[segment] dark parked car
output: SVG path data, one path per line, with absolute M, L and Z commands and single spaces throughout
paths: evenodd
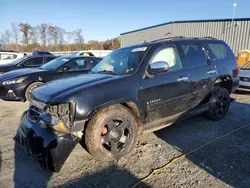
M 34 50 L 33 55 L 54 55 L 52 53 L 45 51 L 35 51 Z
M 56 58 L 56 56 L 46 55 L 39 55 L 35 56 L 25 56 L 17 59 L 11 62 L 12 63 L 4 64 L 0 65 L 0 75 L 6 72 L 19 69 L 28 68 L 34 68 L 39 67 Z
M 71 76 L 80 75 L 78 74 L 86 73 L 101 60 L 101 58 L 91 57 L 67 56 L 63 56 L 65 57 L 60 57 L 55 59 L 44 65 L 38 68 L 27 68 L 8 72 L 0 76 L 0 99 L 11 101 L 21 101 L 30 100 L 30 95 L 32 90 L 38 86 L 42 85 L 46 82 L 56 79 L 63 78 Z M 44 56 L 40 57 L 43 58 Z
M 227 114 L 230 104 L 230 94 L 238 88 L 239 80 L 238 76 L 239 72 L 236 63 L 236 58 L 226 43 L 220 40 L 204 38 L 172 38 L 119 49 L 112 52 L 91 70 L 91 73 L 51 82 L 35 89 L 32 95 L 31 107 L 23 114 L 18 132 L 20 136 L 20 140 L 26 151 L 40 157 L 37 160 L 53 171 L 59 171 L 65 161 L 77 143 L 82 143 L 90 154 L 101 160 L 114 160 L 130 152 L 134 145 L 138 134 L 149 131 L 155 131 L 170 125 L 175 122 L 203 112 L 212 120 L 221 120 Z

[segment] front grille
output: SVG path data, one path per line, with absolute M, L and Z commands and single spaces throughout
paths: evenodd
M 74 112 L 75 106 L 72 104 L 71 103 L 67 103 L 63 104 L 51 105 L 46 106 L 45 110 L 43 109 L 41 109 L 35 106 L 30 106 L 30 108 L 28 111 L 27 115 L 30 121 L 37 123 L 40 121 L 40 116 L 43 115 L 43 120 L 45 116 L 49 118 L 47 120 L 51 121 L 52 124 L 56 122 L 56 123 L 62 121 L 69 127 L 71 127 L 73 123 L 74 116 Z
M 250 77 L 239 77 L 241 81 L 250 82 Z
M 48 106 L 47 110 L 46 108 L 46 113 L 49 113 L 52 117 L 53 118 L 58 119 L 62 119 L 65 123 L 69 125 L 69 124 L 73 122 L 74 114 L 74 110 L 75 106 L 71 103 L 64 103 L 66 104 L 61 104 Z

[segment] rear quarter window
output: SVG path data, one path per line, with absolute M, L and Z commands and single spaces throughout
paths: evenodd
M 222 43 L 208 43 L 208 46 L 211 51 L 213 55 L 214 60 L 230 60 L 235 59 L 235 57 L 232 51 L 226 44 Z

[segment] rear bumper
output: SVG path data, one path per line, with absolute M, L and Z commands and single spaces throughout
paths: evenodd
M 246 81 L 240 81 L 239 86 L 237 89 L 237 90 L 242 91 L 250 91 L 250 82 Z
M 41 124 L 32 122 L 28 119 L 25 112 L 22 116 L 20 126 L 18 130 L 18 135 L 20 143 L 24 148 L 25 152 L 32 155 L 39 164 L 51 170 L 51 171 L 58 172 L 62 167 L 64 163 L 74 148 L 79 142 L 79 138 L 76 137 L 69 134 L 62 136 L 57 136 L 41 126 Z

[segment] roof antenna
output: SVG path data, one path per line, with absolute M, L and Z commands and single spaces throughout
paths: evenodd
M 167 33 L 163 36 L 166 36 L 172 33 L 170 32 Z

